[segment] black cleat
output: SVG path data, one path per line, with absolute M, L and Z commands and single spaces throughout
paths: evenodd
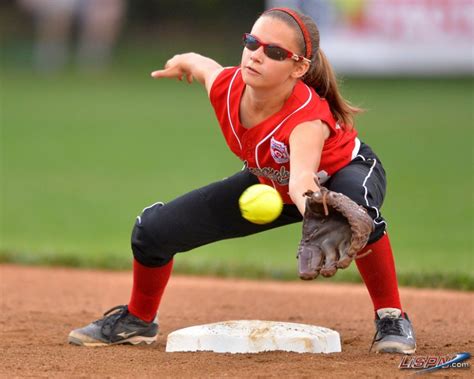
M 120 305 L 111 309 L 105 313 L 103 318 L 99 319 L 84 327 L 71 331 L 68 337 L 68 342 L 72 344 L 84 346 L 106 346 L 118 344 L 150 344 L 156 341 L 158 332 L 158 326 L 156 319 L 151 322 L 146 322 L 130 314 L 126 305 Z
M 371 348 L 377 353 L 390 353 L 411 354 L 415 353 L 416 347 L 416 340 L 412 325 L 406 313 L 402 316 L 400 310 L 393 308 L 385 308 L 377 311 L 377 318 L 375 321 L 376 331 Z

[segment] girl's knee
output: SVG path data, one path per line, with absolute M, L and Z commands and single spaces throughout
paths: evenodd
M 166 234 L 161 215 L 161 209 L 164 203 L 156 203 L 151 206 L 144 209 L 141 215 L 137 217 L 132 233 L 131 240 L 132 251 L 135 259 L 142 264 L 149 267 L 158 267 L 167 264 L 173 257 L 175 252 L 167 246 L 165 235 Z

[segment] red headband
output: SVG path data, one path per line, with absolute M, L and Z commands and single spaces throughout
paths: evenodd
M 289 15 L 296 21 L 299 26 L 304 38 L 305 46 L 305 56 L 307 59 L 311 59 L 312 51 L 312 45 L 310 36 L 305 24 L 304 23 L 296 12 L 291 9 L 287 8 L 273 8 L 264 12 L 264 14 L 273 11 L 280 11 L 285 13 Z

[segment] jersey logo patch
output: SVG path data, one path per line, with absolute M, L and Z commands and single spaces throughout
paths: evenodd
M 289 154 L 287 148 L 287 147 L 284 143 L 277 140 L 273 137 L 271 138 L 270 147 L 270 151 L 272 156 L 276 163 L 281 164 L 289 162 Z

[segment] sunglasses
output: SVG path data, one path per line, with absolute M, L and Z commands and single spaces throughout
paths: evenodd
M 290 51 L 276 45 L 268 44 L 262 42 L 256 37 L 248 33 L 244 33 L 242 40 L 243 46 L 251 51 L 255 51 L 261 47 L 259 46 L 263 46 L 263 50 L 265 55 L 271 59 L 279 61 L 282 61 L 288 58 L 292 59 L 297 62 L 302 61 L 306 61 L 311 64 L 311 61 L 303 56 L 298 55 Z

